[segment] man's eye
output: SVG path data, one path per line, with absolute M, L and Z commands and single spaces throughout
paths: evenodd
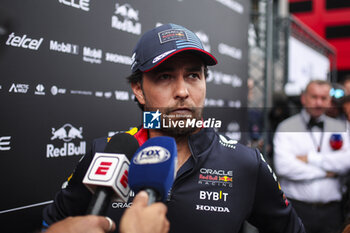
M 198 78 L 201 76 L 197 75 L 199 74 L 193 73 L 188 76 L 191 78 Z
M 167 74 L 163 74 L 159 76 L 158 79 L 159 80 L 165 80 L 170 78 L 171 76 Z

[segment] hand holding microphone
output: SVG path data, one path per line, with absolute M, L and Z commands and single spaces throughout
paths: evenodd
M 167 207 L 162 203 L 155 203 L 151 205 L 147 206 L 148 200 L 148 196 L 145 191 L 141 191 L 134 198 L 132 206 L 125 211 L 121 219 L 119 233 L 141 233 L 139 232 L 147 233 L 164 233 L 169 232 L 170 224 L 166 217 Z
M 115 223 L 111 220 L 105 217 L 90 215 L 84 216 L 68 217 L 61 221 L 55 223 L 48 228 L 44 233 L 104 233 L 113 232 L 116 228 Z
M 169 230 L 170 223 L 166 218 L 167 207 L 162 203 L 155 203 L 149 206 L 147 204 L 148 200 L 148 196 L 146 192 L 142 191 L 135 196 L 132 206 L 126 210 L 121 219 L 119 230 L 120 233 L 167 233 Z M 69 217 L 52 225 L 47 229 L 46 233 L 104 233 L 113 232 L 116 228 L 115 222 L 105 217 L 92 215 L 85 216 Z

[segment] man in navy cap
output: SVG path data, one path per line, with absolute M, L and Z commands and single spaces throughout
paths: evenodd
M 206 127 L 182 127 L 179 122 L 188 120 L 203 121 L 202 112 L 206 95 L 206 88 L 207 66 L 215 65 L 217 61 L 214 56 L 204 50 L 201 42 L 195 34 L 182 26 L 171 24 L 166 24 L 148 31 L 142 36 L 133 52 L 132 74 L 128 78 L 136 100 L 143 111 L 155 111 L 163 118 L 176 123 L 169 127 L 150 128 L 138 127 L 127 132 L 136 138 L 141 146 L 148 138 L 159 136 L 170 136 L 175 138 L 177 145 L 178 158 L 174 183 L 166 201 L 168 212 L 167 216 L 170 223 L 170 232 L 208 232 L 232 233 L 241 231 L 246 220 L 257 227 L 262 232 L 299 233 L 304 232 L 303 225 L 284 195 L 272 170 L 258 151 L 244 146 L 237 142 L 215 132 L 214 128 Z M 44 210 L 44 220 L 49 224 L 68 215 L 75 215 L 85 212 L 92 194 L 80 183 L 87 170 L 86 166 L 92 159 L 95 150 L 80 162 L 66 188 L 58 193 L 53 204 Z M 112 203 L 108 216 L 118 224 L 122 212 L 129 204 L 116 205 Z M 94 148 L 104 148 L 105 142 L 96 144 Z

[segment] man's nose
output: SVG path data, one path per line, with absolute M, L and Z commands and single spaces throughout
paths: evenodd
M 188 85 L 187 84 L 185 80 L 182 76 L 178 76 L 180 77 L 177 77 L 175 83 L 176 81 L 175 90 L 175 98 L 179 98 L 183 99 L 188 97 L 189 95 Z
M 316 101 L 316 107 L 321 107 L 325 108 L 326 107 L 330 107 L 328 101 L 324 99 L 320 98 L 317 98 Z

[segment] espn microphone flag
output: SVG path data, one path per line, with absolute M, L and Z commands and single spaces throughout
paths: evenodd
M 91 163 L 83 180 L 83 182 L 86 186 L 91 192 L 95 193 L 97 187 L 103 187 L 108 188 L 113 190 L 115 194 L 113 199 L 118 202 L 119 201 L 125 202 L 128 200 L 129 196 L 130 189 L 128 184 L 128 180 L 129 160 L 135 152 L 139 146 L 137 140 L 132 136 L 128 134 L 122 133 L 113 136 L 109 142 L 104 151 L 107 153 L 96 153 Z
M 162 136 L 160 137 L 155 137 L 148 140 L 138 149 L 131 161 L 129 172 L 129 187 L 136 193 L 141 190 L 145 190 L 150 189 L 156 191 L 156 201 L 165 201 L 175 179 L 175 169 L 177 161 L 177 149 L 175 140 L 171 137 Z

